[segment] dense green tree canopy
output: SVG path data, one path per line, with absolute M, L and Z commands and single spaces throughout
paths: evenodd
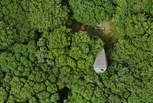
M 133 1 L 129 0 L 110 0 L 112 1 L 104 0 L 0 0 L 0 103 L 153 103 L 153 93 L 152 89 L 153 81 L 152 75 L 153 75 L 153 0 L 137 0 Z M 105 40 L 110 37 L 110 33 L 112 38 L 117 36 L 117 43 L 107 49 L 108 67 L 104 74 L 97 74 L 94 72 L 93 65 L 96 55 L 101 48 L 104 48 L 105 43 L 112 39 Z M 110 19 L 112 23 L 108 23 L 111 29 L 104 28 L 112 31 L 108 33 L 102 31 L 99 35 L 105 35 L 100 38 L 93 32 L 89 33 L 88 30 L 74 32 L 69 24 L 76 21 L 83 25 L 87 25 L 93 27 L 97 24 Z
M 69 0 L 69 4 L 73 12 L 73 17 L 78 21 L 82 22 L 86 24 L 93 25 L 97 24 L 97 23 L 102 21 L 106 19 L 107 18 L 112 16 L 115 8 L 112 2 L 107 0 Z

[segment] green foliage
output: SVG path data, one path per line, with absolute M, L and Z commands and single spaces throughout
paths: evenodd
M 76 103 L 150 103 L 153 101 L 153 94 L 152 90 L 153 81 L 152 77 L 153 73 L 153 60 L 152 56 L 153 50 L 153 5 L 152 0 L 138 0 L 134 1 L 126 0 L 115 0 L 111 1 L 103 0 L 98 0 L 94 1 L 88 0 L 67 0 L 69 1 L 61 0 L 1 0 L 0 3 L 0 75 L 0 103 Z M 90 37 L 86 31 L 73 32 L 67 26 L 69 19 L 75 19 L 75 20 L 85 24 L 94 25 L 109 17 L 112 17 L 113 34 L 118 36 L 118 41 L 113 48 L 110 48 L 107 52 L 109 66 L 105 73 L 97 75 L 93 69 L 93 64 L 97 53 L 104 45 L 101 39 L 94 37 Z
M 20 1 L 12 0 L 14 1 L 8 0 L 1 0 L 0 2 L 1 6 L 0 4 L 1 11 L 0 14 L 0 18 L 2 18 L 2 20 L 11 26 L 15 26 L 16 27 L 14 28 L 18 30 L 18 32 L 24 33 L 28 31 L 29 27 L 30 26 L 28 22 L 26 13 L 29 11 L 28 8 L 28 4 L 25 2 L 27 2 L 26 0 Z
M 115 31 L 116 31 L 115 34 L 118 35 L 119 39 L 121 37 L 127 36 L 132 37 L 138 35 L 144 35 L 144 34 L 150 26 L 152 21 L 152 13 L 153 15 L 152 11 L 153 7 L 152 8 L 153 1 L 151 0 L 142 0 L 130 1 L 122 0 L 118 0 L 118 7 L 116 9 L 116 13 L 113 19 Z
M 16 38 L 17 38 L 16 31 L 17 30 L 13 29 L 14 28 L 10 26 L 5 23 L 6 22 L 0 21 L 0 50 L 3 50 L 7 48 L 14 43 Z
M 92 90 L 91 90 L 89 95 L 87 91 L 94 88 L 94 85 L 90 86 L 91 85 L 87 86 L 88 82 L 84 79 L 83 73 L 86 76 L 94 78 L 96 75 L 93 73 L 92 66 L 96 52 L 103 46 L 102 40 L 98 39 L 89 37 L 85 32 L 72 33 L 64 27 L 62 27 L 50 33 L 43 33 L 41 38 L 36 44 L 34 40 L 29 41 L 28 44 L 16 43 L 10 48 L 10 52 L 2 52 L 0 56 L 0 68 L 2 72 L 6 72 L 7 76 L 6 74 L 3 81 L 2 79 L 2 85 L 1 89 L 6 88 L 6 95 L 9 91 L 9 96 L 7 100 L 9 102 L 23 102 L 27 101 L 32 102 L 37 102 L 38 97 L 40 102 L 50 103 L 54 103 L 57 101 L 61 101 L 58 93 L 61 88 L 67 87 L 71 90 L 72 89 L 71 93 L 75 96 L 77 93 L 78 97 L 86 98 L 87 99 L 82 101 L 90 101 L 90 97 L 93 95 Z M 80 91 L 80 93 L 72 90 L 79 87 L 81 81 L 83 86 L 82 90 L 86 93 Z M 75 48 L 79 48 L 77 52 L 81 54 L 74 56 L 71 51 Z M 44 53 L 40 58 L 38 54 L 34 53 L 36 52 Z M 49 45 L 42 45 L 46 42 Z M 43 60 L 42 64 L 39 59 Z M 43 37 L 46 41 L 42 41 Z M 94 82 L 93 79 L 89 81 Z M 3 98 L 4 97 L 4 93 L 2 93 Z M 83 64 L 81 63 L 85 63 L 85 67 Z M 79 45 L 79 43 L 82 44 L 83 45 Z M 81 36 L 81 40 L 79 39 Z
M 2 103 L 6 101 L 7 97 L 7 92 L 5 91 L 6 90 L 1 87 L 0 90 L 0 103 Z
M 145 36 L 149 34 L 145 34 L 143 37 L 137 36 L 137 38 L 133 38 L 130 40 L 129 41 L 125 40 L 120 40 L 117 44 L 112 53 L 110 58 L 113 58 L 112 61 L 117 61 L 109 68 L 113 69 L 113 68 L 115 69 L 111 71 L 114 71 L 118 73 L 117 74 L 112 76 L 111 77 L 110 81 L 111 79 L 113 83 L 116 87 L 112 88 L 114 92 L 115 93 L 121 96 L 125 93 L 125 98 L 127 98 L 126 94 L 128 93 L 129 97 L 128 96 L 128 100 L 130 103 L 134 102 L 138 103 L 143 102 L 147 102 L 147 103 L 151 102 L 153 98 L 152 98 L 149 96 L 153 94 L 153 92 L 150 92 L 150 90 L 152 83 L 152 79 L 153 71 L 152 66 L 153 66 L 151 61 L 153 60 L 150 54 L 152 52 L 153 48 L 148 45 L 152 43 L 153 37 L 151 36 L 147 37 Z M 140 98 L 138 99 L 133 99 L 135 98 Z M 114 68 L 114 66 L 115 66 L 117 67 Z M 122 90 L 123 92 L 123 93 L 121 92 Z M 132 96 L 135 95 L 135 97 Z
M 39 31 L 46 30 L 53 30 L 61 25 L 63 25 L 67 19 L 67 12 L 66 7 L 62 6 L 61 7 L 60 0 L 37 0 L 39 1 L 35 0 L 29 0 L 29 11 L 31 11 L 27 14 L 28 16 L 28 20 L 29 20 L 32 27 L 33 28 L 41 30 Z
M 69 0 L 69 3 L 74 15 L 73 16 L 77 21 L 90 25 L 94 25 L 104 20 L 109 17 L 111 17 L 114 12 L 114 6 L 112 2 L 107 0 Z
M 47 35 L 49 35 L 48 39 L 49 39 L 48 43 L 49 42 L 48 47 L 51 51 L 51 49 L 56 49 L 60 48 L 60 49 L 64 48 L 69 45 L 69 37 L 67 36 L 68 32 L 68 29 L 67 31 L 65 27 L 61 27 L 61 28 L 54 31 Z

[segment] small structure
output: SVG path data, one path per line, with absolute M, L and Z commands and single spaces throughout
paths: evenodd
M 94 64 L 94 68 L 95 72 L 99 74 L 99 73 L 103 73 L 107 68 L 107 60 L 104 48 L 97 54 Z

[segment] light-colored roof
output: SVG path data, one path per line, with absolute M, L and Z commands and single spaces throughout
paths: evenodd
M 107 60 L 106 56 L 105 51 L 103 48 L 97 55 L 94 63 L 94 69 L 96 73 L 103 73 L 107 68 Z

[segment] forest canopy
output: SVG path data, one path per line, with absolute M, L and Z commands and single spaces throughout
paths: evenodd
M 94 0 L 0 0 L 0 103 L 152 103 L 153 101 L 153 55 L 153 0 Z M 93 65 L 96 55 L 101 48 L 105 48 L 108 60 L 108 68 L 103 74 L 97 74 L 94 72 Z M 104 31 L 98 31 L 94 29 L 97 24 L 101 24 L 104 28 Z

